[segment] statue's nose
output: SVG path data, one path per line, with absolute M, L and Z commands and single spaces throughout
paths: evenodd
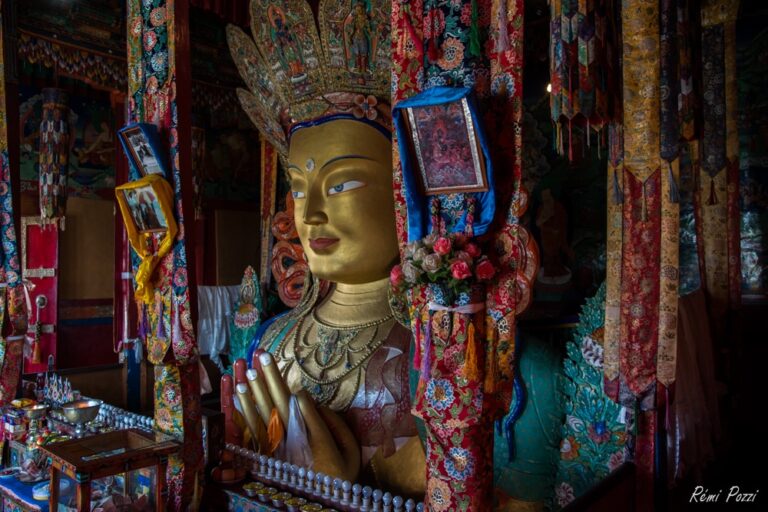
M 308 225 L 318 225 L 327 223 L 328 219 L 326 214 L 324 211 L 324 202 L 319 194 L 309 192 L 305 202 L 305 207 L 303 215 L 303 222 Z

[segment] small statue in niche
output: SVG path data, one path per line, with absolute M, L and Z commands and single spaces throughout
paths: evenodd
M 554 285 L 560 285 L 570 282 L 572 275 L 570 270 L 565 264 L 569 259 L 573 259 L 574 255 L 567 238 L 568 216 L 566 209 L 554 196 L 550 187 L 541 191 L 541 203 L 536 213 L 535 222 L 540 231 L 542 258 L 542 263 L 537 280 L 543 284 Z

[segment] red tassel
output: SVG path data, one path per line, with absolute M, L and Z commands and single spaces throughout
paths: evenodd
M 430 38 L 428 46 L 428 58 L 430 62 L 436 62 L 439 58 L 439 52 L 437 46 L 436 39 L 434 36 Z
M 718 204 L 718 200 L 717 199 L 714 178 L 711 178 L 710 195 L 707 204 L 710 205 L 714 205 Z
M 418 370 L 420 367 L 422 357 L 421 354 L 421 343 L 422 341 L 421 324 L 420 316 L 417 316 L 414 323 L 414 327 L 415 337 L 414 341 L 415 345 L 414 349 L 413 368 Z

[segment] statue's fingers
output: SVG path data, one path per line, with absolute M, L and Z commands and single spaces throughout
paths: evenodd
M 259 452 L 264 454 L 267 449 L 268 445 L 268 440 L 267 431 L 265 425 L 262 421 L 257 410 L 253 399 L 246 384 L 242 383 L 236 385 L 236 394 L 246 423 Z
M 359 445 L 351 430 L 344 420 L 336 413 L 329 408 L 320 406 L 316 409 L 326 424 L 338 447 L 342 457 L 347 463 L 347 471 L 353 474 L 358 474 L 360 463 L 361 458 Z
M 256 369 L 249 369 L 247 372 L 248 385 L 255 400 L 256 407 L 263 423 L 268 425 L 270 420 L 271 412 L 274 407 L 274 404 L 271 397 L 263 376 Z
M 295 394 L 307 429 L 309 445 L 312 451 L 313 461 L 313 469 L 324 474 L 342 478 L 347 478 L 351 473 L 346 469 L 347 465 L 331 433 L 313 401 L 305 389 Z
M 290 392 L 271 354 L 264 353 L 259 356 L 260 365 L 267 389 L 280 418 L 284 425 L 288 425 Z

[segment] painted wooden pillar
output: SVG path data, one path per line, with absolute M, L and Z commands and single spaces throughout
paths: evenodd
M 170 172 L 169 181 L 174 189 L 175 203 L 174 208 L 179 230 L 171 252 L 163 258 L 155 273 L 155 304 L 139 311 L 139 334 L 144 341 L 148 360 L 154 365 L 154 395 L 156 428 L 184 440 L 181 452 L 169 461 L 167 474 L 168 508 L 172 510 L 187 510 L 193 500 L 202 467 L 199 358 L 194 330 L 196 322 L 196 294 L 194 268 L 194 229 L 185 229 L 185 221 L 193 226 L 193 176 L 191 154 L 191 83 L 189 55 L 189 2 L 172 0 L 128 0 L 127 31 L 128 35 L 129 111 L 130 121 L 156 124 L 166 146 Z M 137 170 L 131 169 L 130 179 L 138 178 Z

